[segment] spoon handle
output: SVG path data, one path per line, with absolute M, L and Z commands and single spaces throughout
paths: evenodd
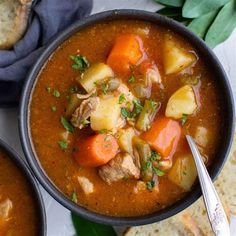
M 230 236 L 230 230 L 229 225 L 226 214 L 213 184 L 205 166 L 202 160 L 201 156 L 195 143 L 190 135 L 186 135 L 186 137 L 194 158 L 197 170 L 200 183 L 203 195 L 203 197 L 207 211 L 209 220 L 212 228 L 216 236 Z

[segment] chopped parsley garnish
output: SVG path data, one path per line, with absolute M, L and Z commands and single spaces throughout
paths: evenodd
M 151 180 L 153 181 L 146 182 L 146 186 L 149 191 L 151 191 L 153 189 L 155 185 L 155 181 Z
M 128 80 L 129 83 L 134 83 L 136 79 L 134 76 L 135 75 L 131 75 L 129 79 Z
M 58 90 L 54 90 L 53 92 L 53 96 L 58 97 L 56 98 L 60 97 L 60 92 Z
M 89 63 L 87 59 L 85 59 L 87 58 L 81 55 L 71 55 L 70 58 L 74 63 L 72 66 L 72 68 L 76 70 L 81 70 L 79 71 L 84 72 L 85 69 L 89 67 Z
M 131 116 L 134 118 L 141 113 L 141 112 L 143 108 L 143 106 L 142 106 L 140 101 L 136 99 L 137 100 L 133 100 L 134 108 L 132 112 L 133 115 Z
M 165 172 L 162 171 L 154 166 L 152 166 L 152 169 L 153 171 L 156 175 L 161 177 L 161 176 L 165 175 Z
M 58 144 L 62 150 L 66 150 L 68 146 L 67 142 L 63 141 L 64 140 L 60 140 L 59 142 L 58 140 Z
M 79 202 L 78 201 L 77 193 L 74 191 L 71 196 L 71 200 L 75 203 Z
M 103 83 L 101 86 L 102 91 L 104 95 L 106 95 L 108 91 L 109 87 L 107 83 Z
M 81 122 L 81 124 L 84 126 L 86 126 L 91 122 L 86 119 L 82 119 Z
M 119 96 L 119 99 L 118 103 L 121 104 L 126 100 L 125 96 L 126 95 L 122 94 Z
M 109 132 L 109 130 L 105 129 L 101 129 L 103 130 L 97 131 L 101 134 L 104 134 Z
M 152 109 L 155 109 L 157 105 L 157 102 L 156 102 L 152 100 L 148 101 L 150 102 L 150 105 Z
M 181 123 L 182 127 L 183 126 L 186 124 L 188 117 L 188 115 L 186 114 L 182 114 Z
M 148 168 L 152 165 L 152 163 L 149 159 L 144 165 L 142 169 L 143 172 L 146 172 Z
M 79 92 L 78 91 L 78 87 L 77 86 L 73 86 L 69 88 L 69 91 L 71 94 Z
M 121 110 L 121 115 L 125 118 L 132 118 L 132 113 L 127 110 L 127 108 L 122 107 Z
M 184 171 L 183 170 L 183 175 L 187 175 L 188 174 Z
M 46 89 L 46 90 L 49 94 L 51 91 L 51 87 L 47 86 Z
M 143 107 L 140 102 L 139 100 L 133 100 L 134 107 L 132 112 L 128 111 L 127 108 L 122 107 L 121 109 L 121 113 L 124 118 L 134 118 L 138 116 L 141 112 L 143 108 Z
M 57 110 L 56 106 L 51 106 L 51 110 L 54 112 L 58 111 Z
M 161 157 L 156 151 L 152 150 L 151 153 L 151 161 L 154 161 L 162 159 L 161 158 Z
M 72 125 L 67 119 L 62 116 L 60 120 L 61 122 L 61 123 L 65 129 L 71 133 L 73 133 L 75 129 Z

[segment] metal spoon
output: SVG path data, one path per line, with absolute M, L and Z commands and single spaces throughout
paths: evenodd
M 230 232 L 229 223 L 225 212 L 217 193 L 205 166 L 202 160 L 201 156 L 195 143 L 190 135 L 186 135 L 186 137 L 194 158 L 197 171 L 203 195 L 203 197 L 207 211 L 209 220 L 212 228 L 216 236 L 230 236 Z

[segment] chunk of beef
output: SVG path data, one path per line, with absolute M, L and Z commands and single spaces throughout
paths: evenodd
M 99 98 L 97 97 L 89 97 L 89 98 L 83 101 L 80 105 L 75 111 L 72 115 L 71 122 L 74 127 L 79 127 L 77 128 L 82 129 L 84 126 L 84 121 L 88 119 L 93 111 L 95 111 L 97 107 L 99 104 Z
M 128 178 L 130 178 L 139 179 L 140 175 L 140 170 L 134 163 L 132 156 L 127 153 L 123 154 L 119 154 L 107 164 L 101 167 L 100 168 L 98 172 L 100 176 L 103 180 L 109 184 L 113 182 Z

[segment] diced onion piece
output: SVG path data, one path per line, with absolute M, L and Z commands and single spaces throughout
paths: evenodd
M 109 130 L 111 130 L 117 127 L 121 113 L 121 109 L 120 105 L 118 101 L 118 97 L 107 97 L 109 98 L 100 99 L 100 102 L 98 106 L 95 111 L 91 114 L 90 120 L 91 128 L 96 131 L 99 131 L 104 129 Z
M 192 155 L 189 154 L 189 155 L 178 157 L 170 171 L 169 170 L 168 176 L 169 180 L 170 180 L 177 185 L 186 191 L 189 191 L 194 183 L 197 176 L 197 173 L 194 161 Z
M 92 182 L 87 178 L 82 176 L 78 176 L 78 178 L 77 178 L 80 185 L 86 195 L 89 194 L 93 193 L 94 191 L 94 186 Z
M 188 85 L 186 85 L 177 90 L 170 98 L 167 104 L 165 114 L 167 117 L 171 117 L 177 119 L 181 118 L 184 115 L 182 114 L 191 115 L 196 110 L 197 106 L 195 95 L 192 87 Z
M 79 81 L 79 82 L 82 86 L 88 93 L 92 91 L 96 86 L 96 83 L 103 80 L 114 76 L 114 74 L 111 68 L 107 65 L 103 63 L 96 63 L 86 70 Z
M 191 65 L 192 63 L 196 61 L 197 58 L 196 57 L 193 53 L 189 52 L 188 52 L 183 49 L 178 45 L 175 42 L 170 35 L 166 35 L 165 37 L 164 48 L 164 59 L 163 57 L 164 63 L 165 74 L 170 74 L 179 72 L 184 69 Z

